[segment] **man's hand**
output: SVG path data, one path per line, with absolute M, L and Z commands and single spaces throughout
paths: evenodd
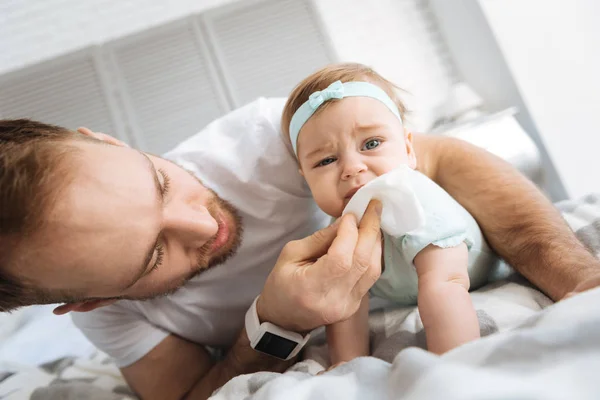
M 582 282 L 574 288 L 574 290 L 566 294 L 563 299 L 566 299 L 580 293 L 600 287 L 600 273 L 597 275 L 592 277 Z
M 257 311 L 261 322 L 268 321 L 289 330 L 301 332 L 347 319 L 357 311 L 363 297 L 380 276 L 381 270 L 381 236 L 380 227 L 381 205 L 380 201 L 372 201 L 358 227 L 354 215 L 346 215 L 334 224 L 304 239 L 292 242 L 285 246 L 273 270 L 267 280 L 257 304 Z

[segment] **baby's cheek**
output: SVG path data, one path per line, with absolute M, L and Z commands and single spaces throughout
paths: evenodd
M 332 188 L 325 188 L 318 190 L 313 191 L 313 197 L 319 208 L 327 214 L 333 217 L 339 217 L 343 210 L 343 203 Z
M 318 174 L 314 173 L 314 171 L 305 172 L 305 178 L 314 199 L 318 207 L 324 212 L 332 217 L 336 217 L 340 216 L 344 206 L 343 201 L 337 192 L 338 188 L 334 178 L 333 179 L 325 173 L 328 171 L 322 171 Z
M 379 171 L 377 171 L 377 176 L 387 173 L 403 165 L 409 165 L 409 159 L 405 152 L 404 154 L 400 153 L 401 154 L 397 154 L 387 157 L 383 158 L 379 163 Z

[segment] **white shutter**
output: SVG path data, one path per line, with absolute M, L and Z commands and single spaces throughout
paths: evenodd
M 62 126 L 73 130 L 80 126 L 86 126 L 100 132 L 110 133 L 124 140 L 123 132 L 114 118 L 115 105 L 106 95 L 102 76 L 98 69 L 96 48 L 86 50 L 8 74 L 0 77 L 0 118 L 20 118 L 24 117 Z
M 408 119 L 419 129 L 426 129 L 437 117 L 437 107 L 446 100 L 454 83 L 458 81 L 456 70 L 448 49 L 440 32 L 436 21 L 429 7 L 428 0 L 379 0 L 375 1 L 353 0 L 315 0 L 315 5 L 321 13 L 324 24 L 340 59 L 346 61 L 360 62 L 372 66 L 376 71 L 407 91 L 399 94 L 412 112 Z
M 179 21 L 110 43 L 106 47 L 109 60 L 129 119 L 128 124 L 136 140 L 137 146 L 143 150 L 159 154 L 164 152 L 200 130 L 207 124 L 230 109 L 219 87 L 218 79 L 211 64 L 206 47 L 193 17 L 183 21 Z
M 314 70 L 334 61 L 335 57 L 324 34 L 319 20 L 309 0 L 257 0 L 241 2 L 206 12 L 200 17 L 204 22 L 229 94 L 235 107 L 240 106 L 260 96 L 287 96 L 293 87 Z

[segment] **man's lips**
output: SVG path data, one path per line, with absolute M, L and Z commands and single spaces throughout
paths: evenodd
M 211 253 L 217 252 L 223 245 L 227 243 L 230 235 L 230 231 L 229 227 L 221 214 L 218 214 L 215 219 L 217 220 L 218 225 L 218 229 L 211 247 Z

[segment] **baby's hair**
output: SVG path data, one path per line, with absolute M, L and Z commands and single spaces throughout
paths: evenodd
M 338 63 L 328 65 L 315 72 L 306 78 L 296 86 L 290 95 L 286 103 L 282 116 L 281 126 L 284 139 L 290 150 L 292 149 L 289 134 L 289 126 L 292 116 L 309 97 L 313 92 L 327 88 L 330 84 L 338 80 L 343 82 L 362 81 L 371 83 L 376 85 L 383 89 L 391 99 L 395 102 L 398 107 L 399 112 L 404 121 L 406 110 L 405 106 L 396 94 L 397 86 L 380 75 L 371 68 L 365 65 L 357 63 Z M 320 112 L 328 106 L 330 102 L 326 102 L 314 113 L 316 114 Z

